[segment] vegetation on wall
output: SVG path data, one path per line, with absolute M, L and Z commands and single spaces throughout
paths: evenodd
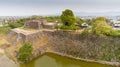
M 26 62 L 28 62 L 32 54 L 32 44 L 28 42 L 27 42 L 24 44 L 23 45 L 19 50 L 19 52 L 18 56 L 19 60 L 25 63 Z

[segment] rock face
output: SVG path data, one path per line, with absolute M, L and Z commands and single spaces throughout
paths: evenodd
M 37 29 L 41 29 L 42 27 L 42 22 L 41 22 L 38 20 L 31 20 L 27 22 L 26 22 L 24 26 L 26 28 L 30 28 Z

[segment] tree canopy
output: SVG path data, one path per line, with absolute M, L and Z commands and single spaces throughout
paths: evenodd
M 60 17 L 63 24 L 62 29 L 68 29 L 73 30 L 78 28 L 75 26 L 76 19 L 72 11 L 73 10 L 65 9 L 67 10 L 63 11 L 61 16 Z
M 93 33 L 98 34 L 102 34 L 109 35 L 112 29 L 106 22 L 106 18 L 104 17 L 97 17 L 94 22 L 93 24 L 93 28 L 92 29 Z
M 73 10 L 66 9 L 66 10 L 62 12 L 61 19 L 64 25 L 68 26 L 73 25 L 74 25 L 75 21 L 75 17 L 72 11 Z

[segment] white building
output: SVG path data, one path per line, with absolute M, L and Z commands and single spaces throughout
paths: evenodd
M 120 21 L 117 21 L 113 23 L 113 26 L 116 27 L 120 27 Z

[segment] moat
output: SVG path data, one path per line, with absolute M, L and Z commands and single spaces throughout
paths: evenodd
M 26 64 L 21 64 L 20 67 L 114 67 L 116 66 L 112 66 L 100 64 L 91 62 L 86 62 L 78 60 L 71 59 L 66 57 L 60 56 L 56 54 L 49 53 L 45 53 L 44 55 L 38 57 L 30 62 Z

